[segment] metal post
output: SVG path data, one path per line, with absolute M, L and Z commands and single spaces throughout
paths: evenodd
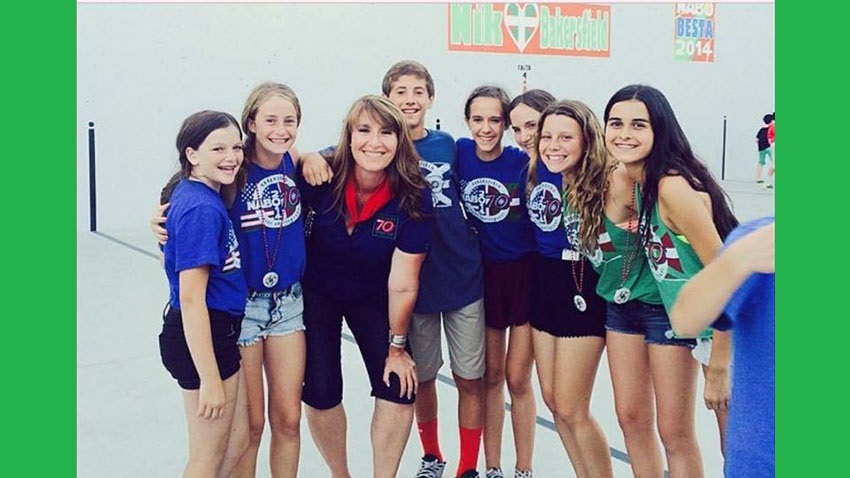
M 722 163 L 721 176 L 721 180 L 725 180 L 726 153 L 726 147 L 727 125 L 727 118 L 725 114 L 723 117 L 723 125 L 722 132 L 723 130 L 722 149 Z
M 89 182 L 90 204 L 90 231 L 94 233 L 97 229 L 96 214 L 96 185 L 95 162 L 95 137 L 94 122 L 88 122 L 88 137 L 89 159 Z

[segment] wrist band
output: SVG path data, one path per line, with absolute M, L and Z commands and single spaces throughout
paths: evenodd
M 405 348 L 407 341 L 407 335 L 399 335 L 391 334 L 390 337 L 390 342 L 389 340 L 390 345 L 399 348 Z

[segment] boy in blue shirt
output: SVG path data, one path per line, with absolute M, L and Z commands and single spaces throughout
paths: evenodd
M 460 456 L 456 476 L 467 478 L 477 477 L 476 467 L 482 430 L 484 355 L 483 271 L 477 236 L 467 222 L 460 198 L 457 176 L 457 152 L 453 138 L 445 132 L 425 129 L 425 116 L 434 99 L 434 82 L 428 70 L 415 61 L 400 61 L 389 68 L 382 82 L 383 93 L 402 110 L 421 158 L 420 167 L 431 187 L 435 217 L 435 233 L 420 276 L 420 293 L 411 323 L 410 340 L 420 382 L 415 408 L 418 428 L 424 454 L 417 476 L 441 477 L 445 466 L 438 439 L 436 377 L 442 364 L 440 323 L 441 319 L 447 337 L 453 377 L 458 390 L 458 408 L 460 444 Z

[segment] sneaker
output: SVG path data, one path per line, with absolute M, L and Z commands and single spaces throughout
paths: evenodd
M 768 182 L 765 186 L 766 189 L 773 189 L 774 187 L 774 185 L 769 183 Z
M 446 461 L 440 461 L 434 454 L 427 454 L 421 458 L 420 467 L 418 472 L 414 478 L 442 478 L 446 464 Z
M 514 474 L 514 478 L 533 478 L 532 471 L 530 470 L 515 470 Z
M 492 467 L 487 469 L 486 474 L 486 478 L 504 478 L 503 471 L 499 468 Z
M 463 472 L 458 478 L 479 478 L 479 475 L 476 469 L 471 469 Z
M 764 183 L 764 180 L 760 179 L 757 179 L 756 182 L 757 184 L 761 184 Z

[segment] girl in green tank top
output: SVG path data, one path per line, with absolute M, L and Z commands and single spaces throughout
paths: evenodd
M 642 301 L 671 307 L 679 287 L 719 251 L 722 237 L 736 224 L 721 191 L 705 166 L 696 159 L 668 101 L 659 90 L 645 85 L 628 85 L 614 94 L 605 107 L 606 143 L 609 152 L 621 165 L 611 175 L 610 193 L 606 198 L 606 230 L 616 248 L 616 235 L 626 236 L 615 224 L 631 221 L 637 224 L 637 244 L 645 274 L 636 273 L 633 294 L 652 281 L 656 293 L 640 297 Z M 666 454 L 671 475 L 701 476 L 702 461 L 694 430 L 697 366 L 688 349 L 667 344 L 642 343 L 639 337 L 609 329 L 608 347 L 618 413 L 630 454 L 635 475 L 660 476 L 662 468 L 657 442 L 647 437 L 654 431 L 635 423 L 657 423 L 661 436 L 676 437 L 663 443 L 679 452 Z M 717 413 L 722 445 L 729 394 L 729 356 L 728 337 L 719 337 L 710 363 L 704 402 Z M 619 269 L 623 280 L 629 278 L 610 255 L 607 289 L 599 292 L 610 292 Z M 672 327 L 667 318 L 667 338 L 673 339 Z M 645 403 L 655 393 L 656 403 Z M 657 409 L 657 421 L 651 419 Z
M 670 312 L 682 286 L 720 252 L 723 238 L 739 223 L 730 209 L 724 192 L 706 167 L 688 147 L 682 150 L 648 158 L 644 165 L 644 186 L 641 191 L 645 206 L 641 209 L 641 219 L 650 225 L 644 232 L 642 242 L 648 264 L 656 281 L 666 310 Z M 704 398 L 707 407 L 714 410 L 717 417 L 722 451 L 725 443 L 725 429 L 730 393 L 729 365 L 731 360 L 731 338 L 729 332 L 714 332 L 709 328 L 701 334 L 701 338 L 713 337 L 711 343 L 701 339 L 700 347 L 708 347 L 709 357 L 699 357 L 706 380 Z M 687 145 L 686 139 L 681 144 Z

